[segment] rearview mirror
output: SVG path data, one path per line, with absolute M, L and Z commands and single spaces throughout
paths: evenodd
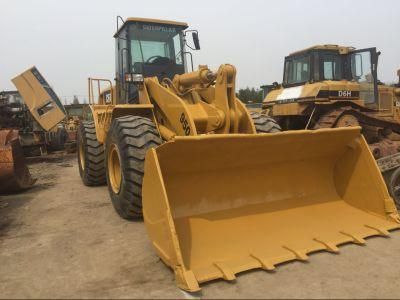
M 194 45 L 196 50 L 200 50 L 200 44 L 198 34 L 197 32 L 192 32 L 192 36 Z

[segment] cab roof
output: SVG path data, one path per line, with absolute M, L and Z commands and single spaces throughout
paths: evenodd
M 123 28 L 127 25 L 131 23 L 144 23 L 148 24 L 167 25 L 171 25 L 179 27 L 182 27 L 183 30 L 189 27 L 187 23 L 183 22 L 182 22 L 167 20 L 156 19 L 144 18 L 130 17 L 125 20 L 125 21 L 115 34 L 114 37 L 116 37 Z
M 341 54 L 347 54 L 357 49 L 353 47 L 342 46 L 331 44 L 327 44 L 325 45 L 317 45 L 298 51 L 291 53 L 290 56 L 299 54 L 307 52 L 313 50 L 326 50 L 337 51 Z

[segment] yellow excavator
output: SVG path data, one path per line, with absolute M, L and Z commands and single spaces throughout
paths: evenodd
M 215 72 L 204 66 L 195 71 L 187 72 L 192 61 L 187 48 L 200 49 L 197 31 L 187 30 L 188 24 L 179 22 L 129 17 L 116 31 L 116 85 L 109 80 L 89 78 L 89 98 L 93 121 L 83 123 L 78 132 L 78 159 L 80 175 L 87 186 L 107 184 L 111 200 L 118 215 L 127 219 L 143 218 L 154 249 L 164 262 L 174 270 L 178 286 L 187 291 L 200 291 L 200 283 L 221 278 L 232 282 L 237 273 L 256 268 L 272 270 L 280 263 L 295 260 L 307 260 L 307 253 L 324 250 L 338 253 L 337 246 L 346 243 L 364 244 L 366 236 L 387 236 L 389 231 L 400 228 L 399 217 L 393 201 L 386 189 L 380 173 L 359 128 L 345 128 L 256 134 L 267 127 L 269 119 L 256 114 L 254 122 L 245 107 L 235 96 L 235 84 L 236 70 L 232 65 L 224 64 Z M 191 34 L 193 41 L 187 40 Z

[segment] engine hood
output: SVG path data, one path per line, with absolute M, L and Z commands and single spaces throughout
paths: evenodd
M 355 82 L 343 81 L 322 81 L 324 82 L 310 83 L 299 86 L 278 89 L 270 92 L 264 100 L 264 104 L 275 103 L 286 103 L 295 102 L 299 100 L 331 100 L 335 99 L 346 100 L 350 100 L 359 99 L 360 93 L 360 84 Z

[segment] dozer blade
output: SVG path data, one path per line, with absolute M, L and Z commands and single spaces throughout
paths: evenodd
M 29 188 L 34 184 L 35 180 L 33 180 L 25 163 L 25 159 L 23 155 L 23 151 L 20 144 L 17 130 L 0 130 L 0 193 L 10 193 L 15 192 Z
M 339 128 L 313 131 L 297 131 L 272 134 L 248 135 L 213 135 L 177 138 L 149 151 L 146 157 L 143 191 L 143 207 L 145 223 L 151 240 L 158 254 L 166 264 L 174 269 L 178 286 L 186 291 L 198 291 L 200 283 L 220 278 L 234 281 L 236 273 L 256 268 L 273 270 L 277 264 L 293 260 L 307 261 L 307 253 L 324 250 L 338 253 L 338 245 L 351 242 L 364 245 L 366 237 L 379 235 L 386 236 L 389 230 L 400 228 L 399 216 L 367 144 L 360 133 L 360 128 Z

